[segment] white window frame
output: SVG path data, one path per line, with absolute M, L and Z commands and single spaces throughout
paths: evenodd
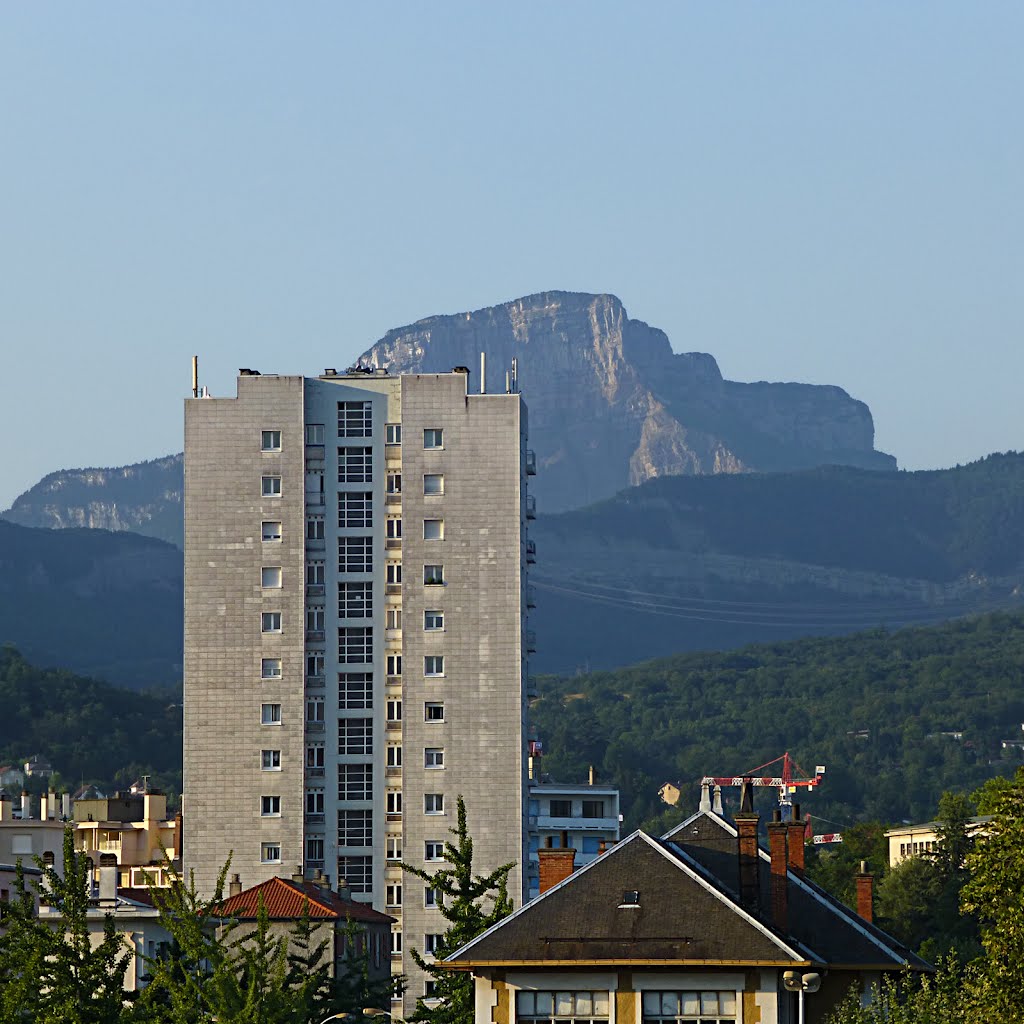
M 428 815 L 442 815 L 445 813 L 444 802 L 444 794 L 436 793 L 424 793 L 424 813 Z
M 444 614 L 443 610 L 437 609 L 428 609 L 424 611 L 424 631 L 433 632 L 444 631 Z
M 423 582 L 425 586 L 445 586 L 445 572 L 443 563 L 428 563 L 423 565 Z M 439 570 L 437 573 L 433 570 Z
M 424 676 L 428 678 L 440 678 L 445 676 L 445 655 L 424 655 Z
M 402 862 L 402 845 L 403 841 L 401 836 L 388 836 L 386 840 L 386 860 L 393 862 Z
M 386 791 L 386 814 L 399 815 L 403 815 L 403 795 L 401 790 L 397 789 L 390 789 Z
M 442 724 L 445 720 L 445 707 L 444 702 L 425 702 L 424 707 L 424 721 L 431 724 Z M 440 717 L 431 717 L 429 712 L 433 709 L 440 710 Z
M 445 494 L 445 487 L 444 474 L 433 473 L 423 475 L 423 494 L 426 496 L 440 496 Z
M 402 608 L 399 606 L 390 606 L 386 608 L 386 629 L 391 630 L 396 630 L 400 631 L 402 628 Z
M 427 954 L 434 955 L 437 949 L 443 943 L 444 933 L 426 933 L 424 936 L 424 949 Z
M 260 852 L 261 854 L 261 863 L 267 864 L 274 863 L 282 863 L 282 853 L 281 842 L 261 842 Z
M 424 768 L 427 770 L 439 770 L 444 769 L 445 765 L 444 760 L 444 748 L 440 747 L 429 747 L 424 749 Z
M 423 435 L 423 444 L 424 450 L 440 450 L 444 448 L 443 428 L 424 428 Z
M 282 477 L 279 475 L 263 475 L 261 478 L 261 496 L 267 498 L 279 498 L 282 494 Z
M 424 908 L 429 909 L 437 908 L 439 904 L 438 895 L 438 891 L 435 887 L 424 887 Z
M 430 840 L 424 842 L 424 861 L 431 863 L 443 862 L 445 860 L 444 853 L 444 841 L 438 840 Z
M 260 817 L 281 817 L 281 797 L 278 795 L 261 795 L 261 802 Z
M 282 541 L 283 531 L 282 523 L 279 521 L 263 521 L 261 529 L 262 543 L 278 543 Z
M 445 538 L 444 518 L 428 518 L 423 520 L 423 540 L 443 541 Z
M 305 425 L 305 443 L 308 445 L 325 445 L 325 424 L 315 424 L 311 423 Z
M 282 705 L 278 702 L 261 703 L 261 724 L 267 726 L 282 726 Z
M 261 749 L 261 771 L 268 772 L 278 772 L 282 771 L 281 758 L 281 749 Z
M 283 570 L 281 566 L 263 566 L 261 569 L 261 589 L 281 589 L 283 585 Z
M 279 611 L 266 611 L 261 613 L 261 632 L 265 634 L 278 634 L 282 632 L 282 613 Z
M 265 680 L 270 679 L 281 679 L 283 674 L 282 658 L 261 658 L 261 678 Z
M 387 423 L 385 426 L 385 445 L 400 445 L 402 442 L 402 425 L 399 423 Z
M 280 429 L 263 429 L 261 432 L 261 451 L 266 452 L 280 452 L 282 449 L 282 433 Z
M 398 908 L 402 906 L 402 892 L 403 888 L 402 883 L 388 883 L 386 886 L 386 899 L 385 906 L 388 908 Z

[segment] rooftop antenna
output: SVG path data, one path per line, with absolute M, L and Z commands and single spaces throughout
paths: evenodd
M 486 356 L 485 352 L 481 352 L 480 357 L 480 394 L 486 394 Z
M 198 356 L 194 355 L 192 358 L 192 389 L 193 397 L 197 398 L 199 394 L 198 381 Z
M 512 382 L 512 391 L 518 394 L 518 364 L 517 357 L 512 357 L 512 368 L 511 372 Z

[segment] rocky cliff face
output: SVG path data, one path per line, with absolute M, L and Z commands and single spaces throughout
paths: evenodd
M 505 389 L 505 371 L 517 357 L 520 385 L 529 406 L 531 440 L 541 468 L 535 489 L 545 511 L 558 511 L 586 505 L 654 477 L 795 469 L 830 463 L 882 469 L 896 468 L 893 457 L 873 450 L 873 422 L 868 408 L 838 388 L 797 384 L 739 383 L 724 380 L 713 357 L 702 353 L 674 353 L 665 333 L 629 316 L 616 296 L 549 291 L 471 313 L 433 317 L 390 331 L 359 359 L 365 365 L 386 366 L 393 372 L 440 372 L 462 364 L 478 374 L 480 352 L 487 353 L 488 390 Z

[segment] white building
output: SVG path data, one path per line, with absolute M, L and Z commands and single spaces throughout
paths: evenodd
M 479 871 L 515 861 L 509 890 L 517 906 L 522 901 L 526 860 L 524 682 L 532 636 L 526 628 L 526 566 L 535 556 L 525 528 L 533 513 L 525 484 L 534 462 L 526 447 L 527 411 L 518 393 L 470 394 L 468 371 L 391 377 L 381 370 L 305 378 L 240 371 L 236 398 L 188 400 L 185 418 L 185 657 L 184 864 L 207 893 L 228 856 L 247 887 L 300 865 L 308 878 L 318 869 L 346 881 L 354 896 L 399 919 L 393 935 L 393 966 L 408 975 L 407 1009 L 425 992 L 425 980 L 403 949 L 427 950 L 445 925 L 423 884 L 400 870 L 402 860 L 433 870 L 454 820 L 457 796 L 466 800 Z

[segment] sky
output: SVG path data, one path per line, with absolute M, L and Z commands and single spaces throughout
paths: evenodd
M 199 355 L 201 380 L 216 396 L 233 394 L 237 368 L 310 374 L 349 362 L 391 327 L 552 289 L 615 293 L 634 317 L 666 330 L 676 351 L 710 351 L 729 379 L 838 384 L 873 410 L 877 444 L 909 469 L 942 467 L 1021 447 L 1020 395 L 1024 372 L 1023 4 L 1015 3 L 539 3 L 224 3 L 9 3 L 0 7 L 0 421 L 5 439 L 0 508 L 53 469 L 126 464 L 180 450 L 193 353 Z

